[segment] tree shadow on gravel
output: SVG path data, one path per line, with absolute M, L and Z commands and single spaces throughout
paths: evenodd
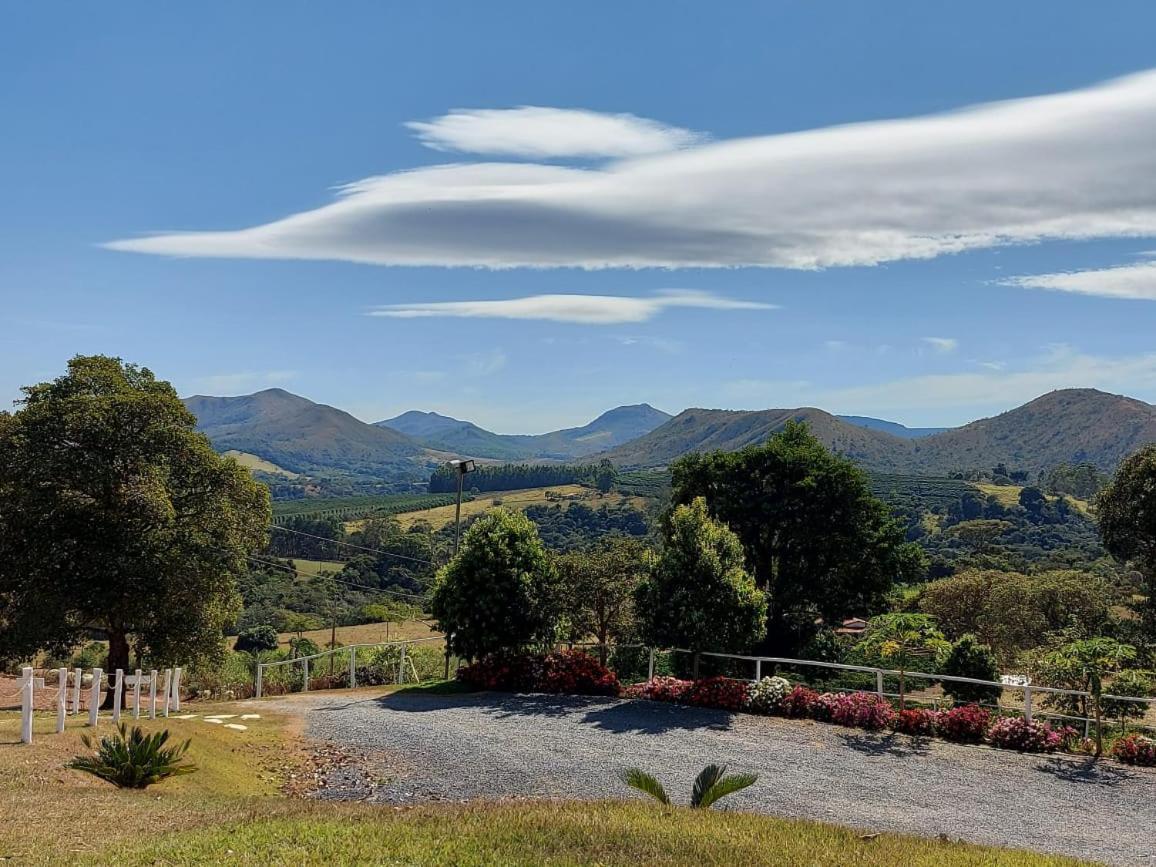
M 441 711 L 458 708 L 468 708 L 477 709 L 500 718 L 528 716 L 547 717 L 562 717 L 574 715 L 592 706 L 601 706 L 616 700 L 606 697 L 535 694 L 519 694 L 482 691 L 462 694 L 409 694 L 397 693 L 384 695 L 372 700 L 380 707 L 395 711 L 419 713 Z
M 644 734 L 660 734 L 672 731 L 701 730 L 726 731 L 732 729 L 732 715 L 725 711 L 686 707 L 654 702 L 623 702 L 588 711 L 582 721 L 599 729 L 612 732 Z
M 1137 778 L 1137 774 L 1121 767 L 1103 762 L 1091 757 L 1080 760 L 1072 760 L 1056 757 L 1036 765 L 1037 770 L 1050 774 L 1063 781 L 1114 787 L 1133 779 Z
M 853 750 L 872 757 L 890 756 L 900 758 L 906 758 L 929 755 L 929 739 L 891 733 L 885 735 L 873 734 L 848 734 L 839 735 L 844 745 Z

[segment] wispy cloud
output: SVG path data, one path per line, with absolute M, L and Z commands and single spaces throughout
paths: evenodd
M 949 337 L 932 337 L 922 337 L 921 341 L 935 351 L 942 354 L 949 354 L 955 351 L 958 347 L 958 339 Z
M 666 290 L 649 297 L 563 294 L 538 295 L 512 299 L 420 303 L 385 305 L 369 311 L 368 315 L 393 318 L 453 317 L 458 318 L 490 318 L 549 321 L 582 324 L 607 325 L 648 321 L 669 308 L 694 308 L 720 310 L 775 310 L 777 305 L 725 298 L 706 292 L 694 290 Z
M 225 394 L 242 393 L 281 385 L 291 381 L 297 377 L 297 372 L 290 370 L 275 370 L 271 371 L 247 371 L 207 375 L 193 380 L 196 389 L 216 394 Z
M 461 357 L 465 374 L 471 377 L 484 377 L 492 375 L 500 371 L 506 367 L 508 360 L 506 353 L 501 349 L 492 350 L 466 355 Z
M 1080 90 L 985 105 L 933 116 L 853 124 L 795 133 L 721 141 L 584 168 L 532 163 L 483 163 L 437 166 L 368 178 L 342 188 L 335 203 L 238 231 L 178 232 L 111 242 L 113 249 L 177 256 L 326 259 L 393 265 L 580 267 L 768 266 L 803 269 L 874 264 L 1047 239 L 1156 236 L 1156 70 Z M 579 144 L 536 139 L 525 130 L 480 145 L 445 131 L 454 124 L 430 122 L 418 132 L 443 146 L 532 151 L 573 152 Z M 1106 180 L 1104 168 L 1109 158 L 1114 170 Z
M 1020 276 L 998 281 L 1004 285 L 1041 289 L 1111 298 L 1138 300 L 1156 300 L 1156 262 L 1147 262 L 1103 269 Z
M 457 109 L 433 120 L 408 122 L 405 126 L 414 131 L 425 146 L 438 150 L 542 159 L 576 157 L 609 158 L 628 157 L 665 152 L 702 143 L 707 138 L 699 133 L 629 114 L 607 114 L 584 110 L 524 106 L 512 109 Z

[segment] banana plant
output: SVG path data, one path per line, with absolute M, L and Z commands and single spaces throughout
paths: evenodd
M 690 807 L 697 809 L 707 809 L 722 798 L 753 785 L 759 779 L 756 774 L 742 774 L 726 775 L 727 765 L 712 764 L 705 767 L 696 778 L 691 792 Z M 636 767 L 626 769 L 620 773 L 620 778 L 624 784 L 646 794 L 665 805 L 670 805 L 671 801 L 661 783 L 653 776 Z

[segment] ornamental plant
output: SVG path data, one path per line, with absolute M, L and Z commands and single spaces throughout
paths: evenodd
M 694 682 L 684 695 L 683 700 L 690 705 L 736 711 L 741 709 L 747 704 L 750 685 L 746 682 L 722 676 L 716 676 Z
M 941 737 L 955 742 L 976 744 L 981 743 L 990 722 L 991 715 L 989 711 L 973 704 L 951 708 L 940 713 L 937 725 L 937 731 Z
M 579 651 L 566 651 L 536 655 L 508 652 L 488 655 L 458 671 L 458 678 L 462 683 L 477 689 L 592 695 L 617 695 L 620 689 L 616 675 L 592 657 Z
M 993 746 L 1025 752 L 1048 753 L 1053 752 L 1063 744 L 1063 734 L 1052 729 L 1047 722 L 1029 721 L 1022 717 L 1006 717 L 998 720 L 989 729 L 987 737 Z
M 1111 755 L 1119 761 L 1127 764 L 1148 767 L 1156 767 L 1156 740 L 1139 734 L 1134 733 L 1117 739 L 1112 746 Z
M 759 777 L 754 774 L 744 774 L 726 775 L 727 765 L 719 765 L 711 764 L 704 768 L 697 777 L 693 786 L 690 802 L 691 807 L 697 809 L 706 809 L 723 797 L 753 785 Z M 644 793 L 665 805 L 670 805 L 671 801 L 664 788 L 656 778 L 638 768 L 629 768 L 620 773 L 620 779 L 628 786 Z
M 815 716 L 815 710 L 819 704 L 819 692 L 802 685 L 797 685 L 784 696 L 779 705 L 779 712 L 784 716 L 792 718 L 809 718 Z
M 142 789 L 167 777 L 188 774 L 196 770 L 196 766 L 179 761 L 189 749 L 189 739 L 177 746 L 165 747 L 170 735 L 167 729 L 146 736 L 140 727 L 135 727 L 129 732 L 126 725 L 121 722 L 115 735 L 102 737 L 97 746 L 86 733 L 81 739 L 86 748 L 95 750 L 94 755 L 77 757 L 68 763 L 68 767 L 89 773 L 111 782 L 121 788 Z
M 939 723 L 940 713 L 933 710 L 921 708 L 910 708 L 896 712 L 891 721 L 891 727 L 894 731 L 916 737 L 926 737 L 935 734 Z
M 817 700 L 816 707 L 824 710 L 823 717 L 839 725 L 862 728 L 869 730 L 879 730 L 886 727 L 895 713 L 887 701 L 875 693 L 854 692 L 852 693 L 823 693 Z
M 747 707 L 754 712 L 768 714 L 775 712 L 791 689 L 791 684 L 787 679 L 780 676 L 768 676 L 751 685 L 748 692 Z

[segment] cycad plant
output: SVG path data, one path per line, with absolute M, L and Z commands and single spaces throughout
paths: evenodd
M 69 762 L 68 767 L 90 773 L 109 781 L 120 787 L 141 789 L 168 777 L 191 773 L 197 769 L 193 764 L 179 762 L 190 746 L 189 739 L 179 746 L 165 747 L 170 735 L 168 729 L 146 736 L 140 727 L 134 727 L 130 733 L 122 722 L 116 735 L 101 738 L 98 746 L 94 747 L 92 740 L 88 735 L 82 735 L 82 741 L 87 749 L 96 749 L 92 756 L 79 756 Z
M 742 774 L 726 775 L 727 765 L 712 764 L 705 767 L 695 779 L 691 795 L 690 806 L 697 809 L 706 809 L 724 797 L 753 785 L 759 779 L 756 774 Z M 638 768 L 629 768 L 620 773 L 620 779 L 628 786 L 649 795 L 665 805 L 669 805 L 671 801 L 661 783 L 653 776 Z

